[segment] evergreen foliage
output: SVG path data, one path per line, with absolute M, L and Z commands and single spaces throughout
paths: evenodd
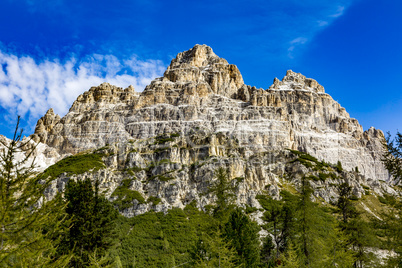
M 111 197 L 117 197 L 117 199 L 113 201 L 113 204 L 117 206 L 119 210 L 123 210 L 133 206 L 133 200 L 137 200 L 139 204 L 145 203 L 145 200 L 143 196 L 137 191 L 129 189 L 131 181 L 130 179 L 127 179 L 123 180 L 120 186 L 118 186 L 112 194 Z
M 231 247 L 230 243 L 226 242 L 221 236 L 219 231 L 210 236 L 204 233 L 200 237 L 193 249 L 190 253 L 191 259 L 191 267 L 235 267 L 235 262 L 237 255 L 236 251 Z
M 263 218 L 262 219 L 267 223 L 262 227 L 264 228 L 273 235 L 273 237 L 276 247 L 276 251 L 275 258 L 279 258 L 280 253 L 283 253 L 287 246 L 289 241 L 292 237 L 294 230 L 293 230 L 295 218 L 295 207 L 294 200 L 288 192 L 284 191 L 282 192 L 283 200 L 274 200 L 270 197 L 264 196 L 257 196 L 257 198 L 265 210 Z
M 43 192 L 50 184 L 51 180 L 41 180 L 33 175 L 34 161 L 30 161 L 35 149 L 30 140 L 26 141 L 22 141 L 22 130 L 19 130 L 19 123 L 20 119 L 19 116 L 14 135 L 12 140 L 9 144 L 2 142 L 3 147 L 0 153 L 0 267 L 64 267 L 68 261 L 68 251 L 65 256 L 55 257 L 56 248 L 52 239 L 58 241 L 63 229 L 59 226 L 63 218 L 63 206 L 61 202 L 60 196 L 58 196 L 51 201 L 43 202 L 44 198 Z M 22 159 L 17 160 L 16 155 L 19 153 L 24 155 Z
M 100 257 L 104 255 L 108 249 L 113 245 L 113 238 L 114 222 L 117 216 L 117 211 L 113 208 L 112 204 L 99 194 L 99 185 L 98 180 L 93 187 L 89 177 L 83 181 L 79 181 L 69 180 L 65 190 L 65 198 L 68 202 L 66 212 L 71 223 L 69 227 L 69 231 L 60 243 L 60 252 L 64 252 L 73 249 L 74 255 L 69 264 L 74 267 L 85 267 L 90 264 L 90 257 L 96 252 Z
M 277 259 L 276 254 L 275 245 L 271 236 L 272 235 L 268 235 L 263 239 L 263 243 L 260 255 L 261 263 L 262 266 L 272 268 L 270 267 L 275 267 L 277 263 Z
M 260 244 L 258 232 L 259 232 L 260 228 L 256 223 L 250 220 L 248 216 L 243 213 L 242 209 L 236 207 L 232 212 L 229 217 L 228 221 L 225 225 L 222 233 L 225 238 L 237 252 L 238 258 L 236 262 L 239 266 L 252 268 L 257 267 L 260 263 L 260 255 L 259 244 Z
M 345 183 L 342 183 L 338 188 L 339 193 L 339 197 L 337 202 L 337 206 L 342 216 L 342 228 L 345 229 L 347 224 L 351 218 L 356 218 L 358 214 L 357 213 L 356 209 L 352 203 L 353 202 L 349 199 L 352 197 L 352 188 L 349 184 Z
M 385 151 L 383 155 L 382 160 L 386 168 L 393 177 L 395 179 L 396 183 L 399 183 L 402 179 L 402 134 L 399 132 L 397 132 L 396 137 L 392 140 L 391 141 L 391 136 L 389 132 L 386 138 L 386 143 L 384 143 L 384 147 Z
M 372 245 L 374 240 L 373 230 L 370 227 L 369 223 L 360 218 L 359 214 L 351 200 L 352 196 L 352 187 L 347 183 L 343 183 L 338 187 L 339 197 L 337 204 L 341 218 L 339 225 L 341 229 L 344 233 L 346 238 L 344 244 L 353 250 L 353 255 L 352 259 L 354 267 L 363 267 L 374 260 L 373 256 L 367 252 L 366 248 Z
M 214 208 L 213 213 L 215 217 L 221 219 L 223 222 L 227 217 L 230 211 L 229 209 L 234 199 L 234 188 L 232 185 L 227 172 L 223 167 L 219 167 L 215 172 L 216 181 L 209 188 L 209 192 L 215 194 L 217 198 L 215 207 Z
M 176 265 L 183 265 L 179 267 L 191 267 L 192 260 L 191 257 L 198 241 L 203 238 L 214 240 L 218 239 L 216 230 L 217 222 L 212 216 L 199 210 L 192 205 L 188 205 L 184 210 L 178 209 L 172 209 L 166 214 L 159 212 L 149 212 L 132 218 L 118 217 L 117 226 L 118 241 L 119 247 L 111 249 L 111 256 L 119 256 L 123 267 L 172 267 Z
M 402 203 L 401 199 L 397 200 L 389 200 L 385 195 L 383 203 L 387 203 L 391 205 L 391 209 L 382 215 L 385 220 L 378 224 L 387 232 L 388 243 L 388 248 L 396 253 L 395 257 L 389 259 L 388 266 L 391 267 L 402 267 Z M 385 151 L 383 155 L 382 160 L 386 168 L 394 179 L 396 185 L 400 185 L 402 180 L 402 134 L 398 131 L 395 138 L 391 141 L 391 136 L 388 132 L 384 146 Z

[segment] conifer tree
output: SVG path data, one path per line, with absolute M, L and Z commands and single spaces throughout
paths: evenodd
M 282 214 L 284 211 L 281 202 L 274 200 L 271 198 L 269 199 L 268 200 L 270 205 L 268 209 L 264 214 L 263 219 L 267 223 L 265 226 L 268 231 L 268 232 L 272 233 L 276 246 L 277 244 L 276 251 L 276 258 L 278 258 L 280 253 L 279 250 L 279 245 L 280 245 L 282 241 L 281 230 L 280 225 L 282 225 L 281 219 Z
M 402 267 L 402 202 L 400 198 L 388 212 L 383 215 L 384 219 L 381 223 L 387 230 L 389 234 L 388 236 L 390 248 L 398 255 L 390 259 L 389 262 L 390 267 Z M 385 167 L 393 178 L 396 185 L 401 184 L 402 180 L 402 134 L 398 131 L 395 138 L 391 141 L 391 136 L 389 132 L 384 143 L 384 153 L 382 159 L 383 163 Z
M 262 218 L 266 223 L 264 226 L 265 229 L 272 234 L 276 247 L 276 252 L 275 257 L 278 258 L 281 253 L 287 248 L 288 242 L 291 238 L 294 231 L 294 204 L 291 196 L 285 191 L 280 192 L 282 196 L 282 200 L 274 200 L 270 197 L 265 197 L 265 202 L 264 200 L 263 206 L 266 211 Z
M 216 180 L 209 188 L 209 192 L 215 194 L 217 198 L 215 207 L 213 211 L 214 216 L 220 220 L 225 221 L 227 217 L 230 212 L 231 205 L 234 199 L 235 194 L 234 193 L 234 188 L 229 180 L 229 176 L 226 170 L 222 166 L 215 171 Z
M 350 220 L 351 219 L 357 217 L 357 213 L 356 209 L 353 205 L 351 200 L 350 200 L 352 192 L 352 187 L 347 183 L 342 183 L 338 188 L 339 193 L 339 197 L 337 202 L 337 206 L 339 209 L 342 216 L 342 221 L 343 229 L 345 229 L 347 224 Z
M 364 249 L 372 243 L 374 238 L 369 226 L 369 223 L 359 218 L 359 214 L 355 207 L 350 199 L 352 195 L 352 187 L 347 183 L 343 183 L 338 187 L 339 195 L 337 206 L 341 215 L 341 220 L 340 227 L 342 231 L 346 237 L 345 243 L 347 248 L 353 249 L 352 251 L 344 254 L 353 254 L 354 267 L 362 267 L 373 260 L 372 256 Z
M 68 261 L 68 250 L 65 255 L 55 259 L 55 249 L 54 242 L 58 240 L 63 231 L 60 224 L 63 219 L 63 208 L 60 195 L 50 201 L 45 201 L 44 191 L 50 184 L 50 180 L 34 176 L 34 160 L 33 155 L 35 148 L 34 143 L 30 140 L 22 139 L 22 132 L 19 128 L 20 117 L 18 117 L 17 123 L 13 138 L 10 143 L 4 140 L 0 141 L 2 146 L 0 154 L 0 267 L 64 267 Z M 17 160 L 17 154 L 23 157 Z
M 291 242 L 290 241 L 289 246 L 286 250 L 285 253 L 282 254 L 281 258 L 281 262 L 279 266 L 277 267 L 290 268 L 298 268 L 303 267 L 303 265 L 298 258 L 296 246 Z
M 384 152 L 382 157 L 382 161 L 386 168 L 393 177 L 396 183 L 397 184 L 402 181 L 402 134 L 399 132 L 397 132 L 395 139 L 391 140 L 391 136 L 389 132 L 384 145 Z
M 305 267 L 325 267 L 328 261 L 332 244 L 335 239 L 333 236 L 335 227 L 336 227 L 333 217 L 317 204 L 311 200 L 312 196 L 312 190 L 308 179 L 304 177 L 302 180 L 301 194 L 297 206 L 296 222 L 297 230 L 294 240 L 295 245 L 299 254 L 299 259 Z
M 243 212 L 240 208 L 235 208 L 232 212 L 229 217 L 228 221 L 224 227 L 223 235 L 225 238 L 237 252 L 238 256 L 237 265 L 243 265 L 243 267 L 251 267 L 249 268 L 257 267 L 260 263 L 260 244 L 258 232 L 259 232 L 260 228 L 257 224 L 249 219 Z
M 276 254 L 275 245 L 271 236 L 272 235 L 268 235 L 263 239 L 263 243 L 260 256 L 262 266 L 271 268 L 276 266 L 276 262 L 277 258 Z
M 69 180 L 65 190 L 65 198 L 68 202 L 66 209 L 67 216 L 71 221 L 68 234 L 64 238 L 60 245 L 60 251 L 63 252 L 68 249 L 73 248 L 74 255 L 69 264 L 74 267 L 84 267 L 90 264 L 90 257 L 96 256 L 105 261 L 103 257 L 106 253 L 107 249 L 113 245 L 113 232 L 115 219 L 117 218 L 117 212 L 114 208 L 111 203 L 99 194 L 99 182 L 96 181 L 94 187 L 88 177 L 83 181 L 79 181 Z M 96 251 L 96 255 L 92 254 Z
M 219 230 L 210 236 L 204 233 L 200 237 L 195 246 L 190 253 L 191 259 L 191 267 L 235 267 L 235 262 L 237 255 L 236 251 L 232 248 L 230 244 L 223 239 L 221 234 Z

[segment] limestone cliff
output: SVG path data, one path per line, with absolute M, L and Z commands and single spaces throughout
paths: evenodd
M 275 152 L 288 148 L 307 152 L 321 160 L 333 163 L 340 161 L 345 169 L 351 170 L 357 167 L 364 176 L 376 180 L 388 180 L 388 174 L 381 164 L 380 159 L 384 137 L 382 131 L 371 128 L 364 132 L 357 120 L 350 117 L 343 107 L 324 92 L 324 88 L 316 81 L 289 70 L 281 81 L 276 78 L 271 86 L 265 90 L 245 85 L 237 67 L 218 57 L 209 46 L 197 45 L 190 50 L 180 53 L 172 61 L 162 77 L 156 79 L 141 92 L 135 92 L 133 87 L 123 89 L 105 83 L 91 89 L 78 97 L 64 118 L 54 115 L 52 110 L 39 120 L 33 138 L 57 149 L 60 154 L 73 153 L 131 140 L 144 139 L 168 133 L 179 133 L 183 138 L 197 132 L 211 137 L 208 146 L 211 155 L 219 155 L 220 149 L 213 137 L 221 133 L 238 141 L 238 145 L 246 158 L 260 153 Z

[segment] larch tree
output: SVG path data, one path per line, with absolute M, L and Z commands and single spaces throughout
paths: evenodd
M 389 248 L 395 252 L 396 256 L 389 259 L 388 267 L 402 267 L 402 203 L 400 199 L 394 203 L 387 213 L 383 216 L 385 220 L 381 223 L 388 232 Z M 391 136 L 389 133 L 384 144 L 384 151 L 382 159 L 384 165 L 392 177 L 395 184 L 401 186 L 402 180 L 402 134 L 398 131 L 395 138 L 391 140 Z
M 0 166 L 0 267 L 64 267 L 68 261 L 69 252 L 61 256 L 55 257 L 56 249 L 55 245 L 63 233 L 61 224 L 64 220 L 64 208 L 59 195 L 51 201 L 45 201 L 44 192 L 52 181 L 34 175 L 35 164 L 33 155 L 35 151 L 34 141 L 22 138 L 22 132 L 19 128 L 20 117 L 19 116 L 12 141 L 1 139 Z

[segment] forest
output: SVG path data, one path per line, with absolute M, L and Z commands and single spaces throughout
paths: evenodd
M 120 215 L 118 210 L 128 205 L 124 200 L 130 200 L 129 195 L 136 194 L 125 190 L 124 184 L 114 192 L 119 197 L 118 202 L 109 202 L 99 189 L 99 182 L 87 179 L 80 181 L 69 180 L 63 195 L 59 192 L 54 199 L 44 202 L 43 194 L 57 175 L 52 168 L 40 174 L 33 173 L 34 163 L 27 163 L 33 151 L 29 144 L 22 141 L 22 134 L 17 125 L 13 140 L 1 151 L 0 170 L 0 267 L 402 267 L 402 204 L 400 199 L 391 195 L 378 196 L 368 195 L 361 198 L 375 198 L 380 217 L 375 217 L 360 208 L 349 184 L 345 183 L 338 185 L 339 200 L 331 205 L 314 201 L 308 178 L 304 176 L 296 191 L 282 190 L 279 201 L 262 194 L 256 197 L 262 208 L 246 206 L 238 207 L 234 201 L 234 189 L 225 168 L 218 168 L 215 172 L 216 181 L 208 188 L 216 197 L 216 204 L 199 209 L 194 201 L 183 209 L 175 208 L 166 213 L 160 212 L 149 212 L 129 218 Z M 383 163 L 398 184 L 402 177 L 402 135 L 398 133 L 394 141 L 388 136 Z M 103 165 L 97 156 L 76 158 L 74 165 L 68 165 L 68 160 L 56 165 L 59 170 L 79 169 L 90 161 L 95 168 Z M 260 224 L 250 215 L 257 210 L 263 213 Z M 27 152 L 25 159 L 16 162 L 16 154 L 22 151 Z M 160 202 L 157 197 L 147 202 Z

